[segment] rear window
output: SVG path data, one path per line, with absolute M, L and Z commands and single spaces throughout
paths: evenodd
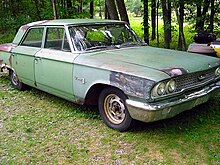
M 29 30 L 28 33 L 25 38 L 21 44 L 23 46 L 39 47 L 41 47 L 42 43 L 43 31 L 45 30 L 42 28 L 33 28 Z

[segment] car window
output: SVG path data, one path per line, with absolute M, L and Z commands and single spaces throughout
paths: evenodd
M 42 28 L 33 28 L 29 30 L 28 33 L 25 38 L 21 44 L 23 46 L 39 47 L 41 47 L 42 42 L 42 38 L 44 29 Z
M 140 41 L 138 37 L 127 25 L 123 24 L 101 24 L 99 25 L 89 25 L 83 26 L 85 25 L 74 27 L 70 27 L 69 30 L 71 39 L 73 43 L 74 48 L 79 51 L 96 49 L 103 48 L 112 48 L 121 46 L 125 46 L 140 45 Z
M 70 51 L 70 49 L 68 41 L 66 37 L 66 34 L 64 29 L 62 28 L 56 28 L 52 27 L 47 29 L 47 35 L 45 44 L 45 48 L 60 50 L 66 51 Z

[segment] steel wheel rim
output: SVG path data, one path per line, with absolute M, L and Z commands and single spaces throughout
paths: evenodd
M 18 83 L 19 81 L 17 76 L 15 72 L 13 72 L 12 75 L 11 81 L 12 79 L 13 84 L 18 85 Z
M 106 115 L 106 116 L 109 120 L 111 123 L 116 124 L 120 124 L 124 121 L 125 117 L 125 106 L 121 98 L 114 94 L 111 94 L 107 96 L 104 101 L 104 111 Z

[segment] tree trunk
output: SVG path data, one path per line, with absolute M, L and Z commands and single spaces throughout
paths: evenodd
M 176 15 L 179 27 L 179 32 L 178 47 L 180 50 L 184 50 L 184 51 L 186 50 L 186 46 L 184 34 L 184 29 L 183 25 L 184 21 L 184 0 L 180 0 L 179 3 L 175 1 L 173 2 L 175 11 L 176 13 Z M 179 5 L 179 10 L 178 8 Z
M 204 3 L 203 9 L 202 10 L 202 5 L 201 1 L 197 2 L 197 14 L 196 27 L 195 29 L 197 32 L 201 30 L 204 30 L 204 27 L 206 16 L 207 13 L 210 5 L 210 0 L 205 0 Z
M 156 39 L 156 0 L 152 0 L 151 3 L 151 19 L 152 33 L 152 39 L 151 37 L 152 40 Z
M 144 18 L 143 22 L 144 30 L 144 39 L 145 43 L 149 44 L 149 32 L 148 17 L 148 0 L 144 0 Z
M 109 19 L 110 17 L 108 11 L 108 9 L 106 4 L 106 0 L 105 1 L 105 19 Z M 101 5 L 100 4 L 100 6 L 101 6 Z
M 158 14 L 159 8 L 160 0 L 157 1 L 156 9 L 157 7 L 156 11 L 156 15 L 157 19 L 156 17 L 157 26 L 156 24 L 157 28 L 157 46 L 159 46 L 159 19 Z
M 171 34 L 171 22 L 170 15 L 170 11 L 169 6 L 170 8 L 170 3 L 167 3 L 169 2 L 165 0 L 161 0 L 162 4 L 163 17 L 164 27 L 164 38 L 165 42 L 164 43 L 164 47 L 168 49 L 170 48 Z
M 172 9 L 171 5 L 171 1 L 169 0 L 168 0 L 167 4 L 168 2 L 168 9 L 167 7 L 168 13 L 168 21 L 169 27 L 168 25 L 169 28 L 168 29 L 169 41 L 171 42 L 172 39 L 171 34 L 171 22 L 172 24 L 171 19 Z
M 36 8 L 36 12 L 38 19 L 38 20 L 42 20 L 40 13 L 39 6 L 39 1 L 38 0 L 34 0 L 34 3 Z
M 116 7 L 115 1 L 113 0 L 106 0 L 106 4 L 110 18 L 110 19 L 115 20 L 119 20 L 118 13 Z
M 209 31 L 213 33 L 214 27 L 214 18 L 215 12 L 215 8 L 214 1 L 216 0 L 211 0 L 211 9 L 210 18 Z
M 53 11 L 54 20 L 55 19 L 59 18 L 57 16 L 56 4 L 55 0 L 51 0 Z
M 94 13 L 94 1 L 92 0 L 90 3 L 90 17 L 92 20 Z
M 116 0 L 118 8 L 118 9 L 120 16 L 121 20 L 127 22 L 129 25 L 129 20 L 126 8 L 124 1 L 125 0 Z
M 202 29 L 204 29 L 205 21 L 207 12 L 208 12 L 210 4 L 210 0 L 205 0 L 203 9 L 202 14 L 202 18 L 201 23 Z
M 197 32 L 201 30 L 202 30 L 201 27 L 202 11 L 201 13 L 202 7 L 201 6 L 201 2 L 199 2 L 196 4 L 197 8 L 197 12 L 196 21 L 196 25 L 195 29 Z
M 71 17 L 72 13 L 72 1 L 71 0 L 67 0 L 67 14 L 69 18 Z M 65 17 L 66 17 L 66 16 L 65 15 Z

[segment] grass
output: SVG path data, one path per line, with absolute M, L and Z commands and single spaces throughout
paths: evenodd
M 153 123 L 139 123 L 130 132 L 121 133 L 108 128 L 102 121 L 99 115 L 96 107 L 82 107 L 38 90 L 32 89 L 22 92 L 13 89 L 8 80 L 7 74 L 0 74 L 0 139 L 0 164 L 97 164 L 149 164 L 153 165 L 164 164 L 220 164 L 220 136 L 219 132 L 220 120 L 219 102 L 220 94 L 207 103 L 197 107 L 190 111 L 187 111 L 173 118 Z

